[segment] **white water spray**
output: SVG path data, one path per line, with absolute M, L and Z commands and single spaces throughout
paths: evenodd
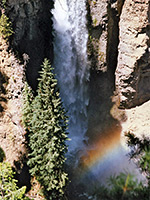
M 87 129 L 87 107 L 89 102 L 88 93 L 88 87 L 89 73 L 87 57 L 87 48 L 88 32 L 86 26 L 86 4 L 85 0 L 55 0 L 54 7 L 52 12 L 53 16 L 54 40 L 54 66 L 58 81 L 61 96 L 65 107 L 68 112 L 69 118 L 69 128 L 68 132 L 70 133 L 71 142 L 69 142 L 69 152 L 73 151 L 83 146 L 84 135 Z

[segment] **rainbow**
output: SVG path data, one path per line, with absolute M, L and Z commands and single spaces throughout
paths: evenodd
M 85 153 L 81 158 L 81 165 L 83 173 L 83 174 L 87 172 L 92 169 L 98 165 L 103 164 L 111 155 L 116 153 L 118 151 L 120 144 L 120 137 L 121 129 L 115 126 L 111 127 L 111 128 L 104 132 L 99 134 L 100 135 L 99 138 L 94 140 L 88 149 Z

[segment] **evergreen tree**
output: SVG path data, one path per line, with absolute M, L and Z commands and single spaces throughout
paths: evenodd
M 28 163 L 30 167 L 30 171 L 32 175 L 34 175 L 44 188 L 45 194 L 47 199 L 54 200 L 59 200 L 64 199 L 64 190 L 68 179 L 67 175 L 64 171 L 65 154 L 67 151 L 67 147 L 65 143 L 67 139 L 66 128 L 67 130 L 67 119 L 65 111 L 62 105 L 59 92 L 57 88 L 57 82 L 52 71 L 49 61 L 45 58 L 43 65 L 42 71 L 40 72 L 39 85 L 38 83 L 37 95 L 32 102 L 32 105 L 29 106 L 32 114 L 25 109 L 28 113 L 28 115 L 25 111 L 26 118 L 24 122 L 27 127 L 28 125 L 30 130 L 29 139 L 29 145 L 31 152 L 29 155 L 29 159 Z M 30 101 L 28 98 L 26 106 L 28 107 Z M 28 117 L 31 116 L 30 123 L 28 123 Z
M 0 163 L 0 200 L 2 199 L 5 200 L 26 200 L 30 199 L 24 196 L 26 189 L 26 188 L 24 185 L 23 187 L 19 189 L 17 185 L 17 181 L 18 180 L 14 179 L 14 174 L 15 174 L 12 169 L 10 164 L 7 162 L 4 162 Z
M 24 124 L 27 131 L 30 131 L 30 125 L 33 113 L 32 110 L 32 103 L 34 96 L 33 98 L 33 94 L 32 90 L 26 82 L 24 87 L 23 94 L 23 105 L 22 114 L 23 112 L 22 118 L 23 124 Z

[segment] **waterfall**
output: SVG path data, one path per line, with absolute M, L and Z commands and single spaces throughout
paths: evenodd
M 60 93 L 64 104 L 64 106 L 68 113 L 69 119 L 68 132 L 71 139 L 69 143 L 69 153 L 83 146 L 84 135 L 87 129 L 87 107 L 89 102 L 88 93 L 89 71 L 88 67 L 87 54 L 87 48 L 88 32 L 86 26 L 86 13 L 87 15 L 86 6 L 86 2 L 82 0 L 55 0 L 54 4 L 54 8 L 52 11 L 53 17 L 53 21 L 54 49 L 54 61 L 53 66 L 55 69 L 56 76 L 58 80 L 58 85 L 60 89 Z

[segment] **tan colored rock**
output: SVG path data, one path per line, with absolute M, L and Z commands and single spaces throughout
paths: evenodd
M 150 34 L 149 25 L 149 15 L 150 9 L 149 4 L 149 0 L 134 1 L 130 0 L 126 0 L 124 4 L 120 18 L 120 22 L 119 27 L 120 31 L 119 40 L 120 40 L 119 47 L 118 63 L 116 73 L 116 85 L 120 98 L 120 107 L 124 108 L 124 107 L 128 108 L 136 106 L 141 104 L 150 99 L 150 57 L 149 46 L 150 48 L 149 38 Z
M 147 102 L 150 98 L 150 69 L 149 46 L 150 42 L 149 38 L 150 34 L 149 29 L 149 11 L 149 0 L 142 0 L 138 1 L 128 0 L 110 0 L 104 1 L 96 0 L 95 6 L 91 0 L 90 9 L 91 9 L 92 21 L 96 18 L 92 34 L 98 35 L 98 30 L 100 35 L 98 39 L 98 48 L 103 49 L 105 56 L 105 68 L 103 68 L 101 63 L 97 62 L 96 70 L 91 72 L 90 93 L 91 91 L 89 110 L 89 128 L 87 134 L 89 138 L 89 143 L 97 144 L 97 138 L 101 138 L 99 140 L 102 144 L 98 143 L 98 146 L 102 145 L 102 149 L 107 148 L 103 141 L 104 137 L 111 147 L 113 143 L 110 138 L 116 139 L 114 144 L 121 143 L 121 146 L 126 153 L 130 151 L 125 144 L 126 140 L 124 134 L 129 131 L 133 132 L 135 135 L 148 134 L 150 122 L 149 103 Z M 131 165 L 128 161 L 128 157 L 121 153 L 111 162 L 111 166 L 117 159 L 122 158 L 121 163 L 123 167 L 127 166 L 134 171 L 136 167 Z M 103 21 L 106 29 L 101 31 L 95 28 L 101 26 Z M 116 167 L 118 171 L 121 169 L 121 165 Z M 114 92 L 116 86 L 117 92 Z M 131 109 L 127 109 L 127 108 L 135 107 Z
M 125 111 L 126 119 L 127 120 L 122 123 L 122 141 L 126 146 L 126 140 L 124 136 L 126 133 L 130 132 L 134 134 L 138 137 L 141 138 L 143 134 L 144 135 L 148 137 L 150 136 L 150 101 L 149 101 L 139 106 L 134 107 L 136 108 L 126 109 Z
M 24 74 L 24 65 L 21 65 L 12 52 L 8 52 L 8 45 L 4 39 L 0 37 L 0 93 L 0 104 L 1 108 L 0 115 L 0 146 L 4 151 L 6 155 L 6 160 L 10 162 L 13 166 L 15 160 L 16 162 L 24 153 L 25 155 L 25 144 L 24 146 L 25 138 L 25 131 L 21 123 L 21 113 L 22 101 L 21 103 L 22 95 L 22 91 L 24 83 L 23 84 Z

